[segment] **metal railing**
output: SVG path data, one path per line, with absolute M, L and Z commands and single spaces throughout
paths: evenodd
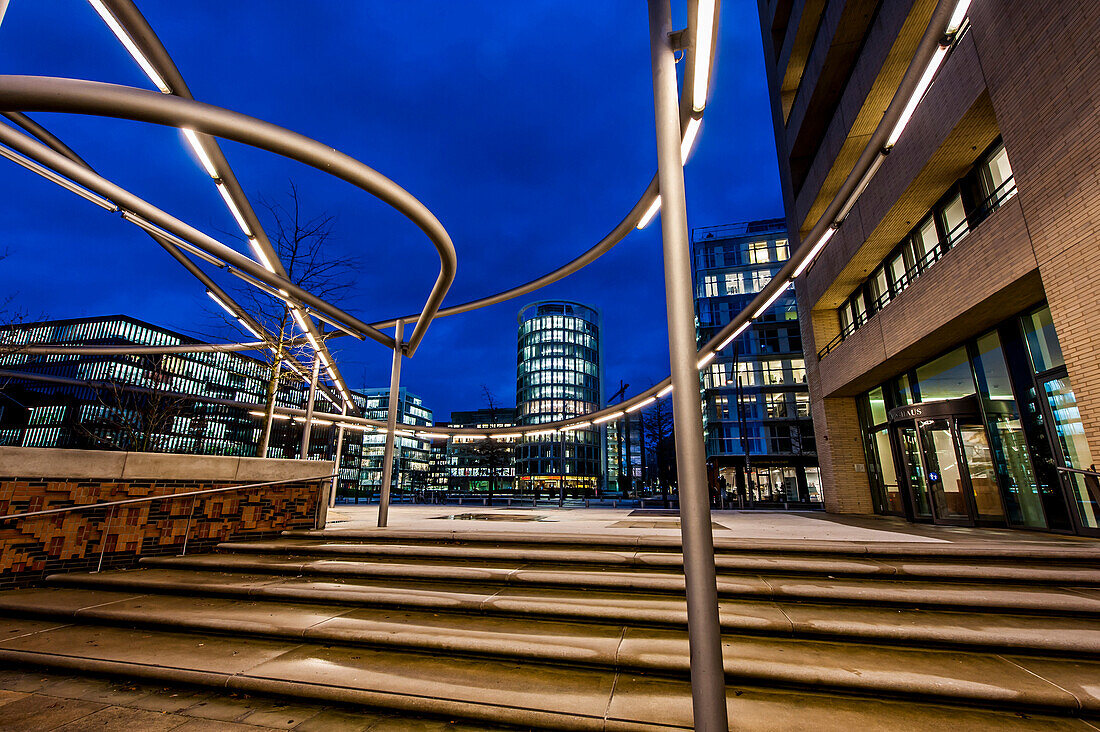
M 61 507 L 0 516 L 0 523 L 18 520 L 83 511 L 98 510 L 108 508 L 107 523 L 100 540 L 100 552 L 96 572 L 101 572 L 111 527 L 120 506 L 159 501 L 169 501 L 185 498 L 192 499 L 183 538 L 182 550 L 179 556 L 185 556 L 190 532 L 198 497 L 243 490 L 279 485 L 288 485 L 318 481 L 322 481 L 314 521 L 314 528 L 323 528 L 327 515 L 333 475 L 287 480 L 280 480 L 230 486 L 178 493 L 143 497 Z M 167 520 L 174 520 L 178 518 L 169 515 Z
M 894 282 L 890 284 L 887 290 L 869 303 L 869 307 L 846 326 L 817 353 L 819 361 L 827 355 L 912 284 L 922 273 L 926 271 L 1017 192 L 1014 176 L 1010 176 L 979 204 L 960 222 L 947 233 L 945 239 L 938 241 L 920 258 L 895 277 Z

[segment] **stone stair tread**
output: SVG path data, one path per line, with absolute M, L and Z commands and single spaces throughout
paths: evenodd
M 490 659 L 453 658 L 248 637 L 223 637 L 154 630 L 130 630 L 105 626 L 71 625 L 42 629 L 39 622 L 27 621 L 26 633 L 0 642 L 0 659 L 91 670 L 128 670 L 132 675 L 211 684 L 244 691 L 278 693 L 383 706 L 418 713 L 453 714 L 503 723 L 594 729 L 611 728 L 636 722 L 685 729 L 690 721 L 689 685 L 663 678 L 656 682 L 643 674 L 559 667 Z M 993 656 L 973 670 L 987 673 L 994 681 L 954 681 L 929 675 L 934 687 L 962 699 L 1075 712 L 1079 706 L 1075 696 Z M 863 717 L 865 725 L 873 723 L 860 707 L 897 712 L 900 708 L 878 700 L 833 698 L 823 705 L 817 695 L 780 692 L 783 705 L 768 704 L 775 693 L 756 690 L 750 683 L 748 689 L 730 689 L 731 718 L 745 726 L 747 706 L 784 707 L 787 720 L 796 708 L 805 724 L 806 702 L 830 709 L 841 718 Z M 647 654 L 678 653 L 686 641 L 681 637 L 655 638 L 642 631 L 634 643 Z M 998 729 L 1001 715 L 954 709 L 963 722 L 959 729 Z M 926 723 L 938 710 L 925 704 L 906 704 L 909 715 Z M 813 717 L 816 729 L 841 729 L 839 719 Z M 894 682 L 919 684 L 920 670 L 911 670 Z M 1021 728 L 1076 728 L 1041 719 L 1039 725 Z M 784 662 L 791 671 L 804 664 L 794 658 Z M 826 674 L 812 666 L 803 671 L 811 677 Z M 774 720 L 759 729 L 777 728 Z M 1075 669 L 1089 679 L 1089 669 Z M 888 680 L 884 677 L 867 679 L 873 683 Z M 746 653 L 744 645 L 729 650 Z
M 825 555 L 911 557 L 952 557 L 966 559 L 1056 560 L 1091 562 L 1100 567 L 1100 546 L 1095 541 L 1070 537 L 1056 541 L 1038 541 L 1019 536 L 1003 541 L 949 542 L 937 539 L 914 538 L 905 542 L 825 540 L 773 540 L 765 538 L 741 538 L 714 536 L 714 544 L 717 552 L 740 551 L 756 555 L 773 553 L 803 556 Z M 582 547 L 613 547 L 620 550 L 655 549 L 677 550 L 682 546 L 679 535 L 595 535 L 558 532 L 541 532 L 535 540 L 530 533 L 479 528 L 475 531 L 397 529 L 391 528 L 365 529 L 328 528 L 319 530 L 291 530 L 283 532 L 285 538 L 382 543 L 400 541 L 447 543 L 467 545 L 512 543 L 529 546 L 564 545 Z
M 718 587 L 720 596 L 732 597 L 753 596 L 804 601 L 893 604 L 912 606 L 931 605 L 1100 614 L 1100 592 L 1088 588 L 1080 589 L 995 583 L 959 582 L 943 583 L 913 579 L 829 577 L 804 577 L 719 574 Z M 606 590 L 683 593 L 683 575 L 637 571 L 591 571 L 575 568 L 503 569 L 472 566 L 456 567 L 448 572 L 436 567 L 423 568 L 417 564 L 377 564 L 370 562 L 342 562 L 301 558 L 216 554 L 181 557 L 158 557 L 142 560 L 146 567 L 187 567 L 257 573 L 269 571 L 282 573 L 355 577 L 402 578 L 432 581 L 494 582 L 517 585 L 575 586 Z
M 528 563 L 559 563 L 602 564 L 675 569 L 682 567 L 682 554 L 672 551 L 614 551 L 583 549 L 567 550 L 538 547 L 511 547 L 452 544 L 355 543 L 321 539 L 283 538 L 274 540 L 245 542 L 224 542 L 218 545 L 220 550 L 260 555 L 267 553 L 284 553 L 301 556 L 393 557 L 493 562 L 516 566 Z M 941 558 L 905 557 L 901 558 L 774 556 L 751 553 L 733 554 L 720 552 L 714 557 L 718 571 L 754 571 L 768 573 L 821 574 L 843 576 L 889 576 L 946 579 L 972 579 L 1026 582 L 1048 582 L 1100 584 L 1100 568 L 1043 565 L 1037 566 L 1006 565 L 993 563 L 953 562 Z
M 402 647 L 428 652 L 494 656 L 688 674 L 688 641 L 685 631 L 542 620 L 536 624 L 519 624 L 504 618 L 447 615 L 418 611 L 387 611 L 289 603 L 122 593 L 88 592 L 82 599 L 77 591 L 50 588 L 18 591 L 5 605 L 74 619 L 136 624 L 160 629 L 272 635 L 294 640 Z M 726 672 L 739 680 L 871 692 L 1007 703 L 1026 698 L 1031 706 L 1075 708 L 1079 699 L 1085 708 L 1095 708 L 1098 700 L 1078 682 L 1073 699 L 1065 690 L 1065 664 L 1034 658 L 1003 659 L 998 654 L 861 645 L 830 641 L 726 635 L 724 639 Z M 1075 662 L 1067 678 L 1100 678 L 1100 662 Z M 1057 686 L 1041 679 L 1056 673 L 1061 683 Z
M 112 588 L 105 597 L 124 597 L 167 591 L 184 592 L 188 598 L 201 591 L 224 597 L 360 607 L 421 609 L 441 613 L 499 613 L 623 624 L 638 623 L 681 626 L 687 621 L 684 600 L 664 595 L 637 594 L 621 596 L 575 590 L 551 590 L 535 588 L 511 588 L 497 592 L 446 591 L 388 585 L 362 580 L 335 581 L 309 578 L 271 578 L 265 583 L 250 575 L 194 573 L 166 568 L 81 575 L 63 575 L 52 578 L 55 592 L 84 592 L 67 587 Z M 836 605 L 813 605 L 763 600 L 722 600 L 719 615 L 725 630 L 760 634 L 851 638 L 863 642 L 884 642 L 893 644 L 981 646 L 1060 653 L 1080 653 L 1100 656 L 1100 619 L 1046 615 L 1008 615 L 968 611 Z M 0 593 L 0 609 L 17 609 L 29 602 L 19 591 Z

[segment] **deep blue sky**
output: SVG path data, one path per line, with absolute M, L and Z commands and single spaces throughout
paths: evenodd
M 326 1 L 218 0 L 144 0 L 138 4 L 174 58 L 196 98 L 264 119 L 323 141 L 388 175 L 427 205 L 450 232 L 459 254 L 458 276 L 446 303 L 458 303 L 523 282 L 571 259 L 604 235 L 636 200 L 656 166 L 646 10 L 643 0 Z M 11 253 L 0 265 L 0 292 L 16 293 L 16 303 L 33 315 L 60 318 L 122 313 L 205 338 L 240 338 L 238 331 L 220 326 L 202 287 L 138 229 L 6 161 L 0 161 L 0 249 Z M 699 227 L 782 215 L 755 0 L 727 0 L 723 3 L 716 74 L 703 132 L 686 172 L 690 226 Z M 333 249 L 367 259 L 355 295 L 341 304 L 368 322 L 419 310 L 439 268 L 435 250 L 414 225 L 361 191 L 306 167 L 229 142 L 223 148 L 254 205 L 260 196 L 278 200 L 293 178 L 310 212 L 336 216 Z M 632 234 L 588 269 L 542 291 L 537 299 L 569 298 L 602 308 L 608 394 L 624 379 L 634 393 L 668 374 L 659 225 Z M 226 243 L 236 226 L 176 130 L 116 120 L 34 114 L 104 175 Z M 531 297 L 435 322 L 414 359 L 406 361 L 403 382 L 445 421 L 450 411 L 483 407 L 482 383 L 502 402 L 514 403 L 516 313 Z M 77 77 L 150 88 L 143 74 L 85 0 L 14 0 L 0 29 L 0 73 Z M 352 388 L 387 385 L 390 355 L 376 342 L 336 341 L 336 356 Z

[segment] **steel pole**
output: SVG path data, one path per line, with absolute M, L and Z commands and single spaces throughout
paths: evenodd
M 383 469 L 378 518 L 378 527 L 387 527 L 390 496 L 390 486 L 393 474 L 394 451 L 400 380 L 401 361 L 403 354 L 403 331 L 404 321 L 398 320 L 396 324 L 394 337 L 395 345 L 393 355 L 387 413 L 387 426 L 383 462 Z
M 342 422 L 338 425 L 337 436 L 334 454 L 334 460 L 335 466 L 329 499 L 330 508 L 336 506 L 336 493 L 338 484 L 345 429 L 345 424 Z M 346 417 L 348 409 L 348 403 L 344 400 L 341 413 Z
M 725 687 L 710 514 L 699 391 L 694 306 L 689 247 L 674 50 L 669 36 L 672 31 L 670 0 L 648 0 L 655 113 L 668 328 L 673 394 L 673 409 L 690 651 L 690 663 L 695 730 L 714 732 L 727 730 Z
M 308 458 L 315 404 L 317 383 L 318 383 L 320 362 L 319 354 L 315 352 L 313 364 L 304 425 L 302 435 L 300 454 L 300 459 L 306 460 Z

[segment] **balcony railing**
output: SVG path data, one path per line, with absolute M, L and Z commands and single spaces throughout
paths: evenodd
M 1009 177 L 947 234 L 945 240 L 940 240 L 925 255 L 894 277 L 894 282 L 888 287 L 887 291 L 870 301 L 868 309 L 860 313 L 817 353 L 819 360 L 826 356 L 912 284 L 919 276 L 931 267 L 975 229 L 987 218 L 1018 191 L 1013 177 Z

